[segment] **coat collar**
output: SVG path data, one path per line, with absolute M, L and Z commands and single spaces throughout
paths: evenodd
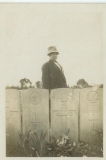
M 49 60 L 49 64 L 55 67 L 55 68 L 65 81 L 65 77 L 63 73 L 59 68 L 54 62 L 58 62 L 57 61 L 51 60 Z

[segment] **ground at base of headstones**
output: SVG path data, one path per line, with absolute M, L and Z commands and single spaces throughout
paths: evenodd
M 98 134 L 98 137 L 96 137 L 96 140 L 94 144 L 90 144 L 83 142 L 85 141 L 80 141 L 76 143 L 77 142 L 70 142 L 70 140 L 68 136 L 63 134 L 57 139 L 54 137 L 51 138 L 51 142 L 45 142 L 42 149 L 42 153 L 41 157 L 103 157 L 103 134 Z M 14 147 L 15 146 L 8 147 L 7 145 L 7 152 L 6 156 L 9 157 L 26 157 L 25 153 L 23 151 L 22 153 L 22 148 L 18 147 L 20 146 Z M 35 156 L 31 155 L 31 157 L 37 157 L 37 155 Z M 30 148 L 28 145 L 26 147 L 27 149 Z M 37 152 L 37 148 L 35 148 L 36 150 Z M 28 150 L 25 151 L 29 152 Z

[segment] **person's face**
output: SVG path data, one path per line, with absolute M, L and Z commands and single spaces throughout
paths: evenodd
M 56 60 L 57 58 L 57 54 L 58 53 L 54 52 L 49 55 L 51 61 L 52 60 Z

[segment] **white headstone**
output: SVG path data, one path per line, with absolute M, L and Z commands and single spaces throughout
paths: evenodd
M 95 135 L 97 131 L 102 130 L 103 130 L 103 89 L 99 88 L 97 90 L 93 90 L 93 88 L 89 87 L 91 88 L 82 89 L 80 92 L 80 139 L 88 143 L 93 143 L 95 139 Z
M 49 94 L 48 90 L 44 89 L 35 89 L 31 88 L 33 89 L 22 90 L 21 97 L 22 97 L 21 101 L 22 105 L 22 124 L 23 132 L 25 133 L 29 131 L 29 130 L 34 131 L 36 131 L 40 136 L 40 134 L 43 129 L 43 133 L 47 132 L 46 139 L 47 141 L 49 138 Z
M 66 134 L 68 130 L 70 130 L 69 134 L 68 134 L 71 141 L 73 142 L 77 142 L 78 140 L 78 113 L 79 95 L 79 90 L 73 90 L 70 88 L 63 88 L 59 89 L 53 89 L 51 92 L 51 131 L 53 136 L 59 138 L 60 135 L 62 134 Z
M 11 147 L 15 150 L 17 145 L 18 133 L 21 129 L 21 115 L 20 100 L 20 92 L 19 90 L 11 89 L 6 89 L 5 92 L 5 96 L 6 102 L 5 100 L 6 110 L 6 146 L 8 151 L 9 149 L 10 151 Z

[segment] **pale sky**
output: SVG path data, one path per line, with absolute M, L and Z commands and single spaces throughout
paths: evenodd
M 57 61 L 62 65 L 67 82 L 69 86 L 75 85 L 79 79 L 84 79 L 90 84 L 103 84 L 103 17 L 102 12 L 87 12 L 85 6 L 85 10 L 79 10 L 75 12 L 72 5 L 64 5 L 56 4 L 47 5 L 41 5 L 11 5 L 7 8 L 4 16 L 5 22 L 5 80 L 5 85 L 19 85 L 20 79 L 25 78 L 29 78 L 33 85 L 34 85 L 36 81 L 41 80 L 42 75 L 41 68 L 43 64 L 49 60 L 47 54 L 49 46 L 56 46 L 59 53 Z

